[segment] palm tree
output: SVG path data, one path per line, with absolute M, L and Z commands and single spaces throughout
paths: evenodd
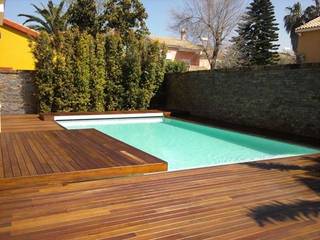
M 52 1 L 53 0 L 49 0 L 47 4 L 47 6 L 41 5 L 42 8 L 39 7 L 33 4 L 32 5 L 35 9 L 38 16 L 31 15 L 25 14 L 20 14 L 17 16 L 26 17 L 27 19 L 23 24 L 31 23 L 35 23 L 33 25 L 29 25 L 30 28 L 40 31 L 45 31 L 52 34 L 56 34 L 60 31 L 64 31 L 67 29 L 68 21 L 68 14 L 64 10 L 65 1 L 64 0 L 59 3 L 59 5 L 54 5 Z
M 303 18 L 303 14 L 302 7 L 299 1 L 292 6 L 293 7 L 288 7 L 286 8 L 289 13 L 289 14 L 284 17 L 284 22 L 286 31 L 290 34 L 291 42 L 294 53 L 297 54 L 298 40 L 299 39 L 297 34 L 295 31 L 296 28 L 304 24 Z
M 311 6 L 310 6 L 305 10 L 304 15 L 303 17 L 305 22 L 311 21 L 312 20 L 320 16 L 320 0 L 314 0 L 315 2 L 315 4 Z

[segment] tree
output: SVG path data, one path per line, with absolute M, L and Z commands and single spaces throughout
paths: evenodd
M 188 67 L 186 63 L 181 61 L 176 61 L 166 60 L 165 65 L 165 73 L 181 73 L 186 72 L 188 71 Z
M 106 51 L 105 46 L 106 42 L 106 38 L 105 34 L 96 34 L 95 44 L 91 45 L 90 59 L 91 75 L 90 73 L 91 78 L 90 85 L 91 100 L 91 104 L 90 111 L 99 112 L 103 112 L 105 109 L 105 97 L 104 92 L 106 85 L 106 70 L 105 53 Z
M 173 23 L 171 27 L 174 31 L 185 29 L 187 30 L 194 43 L 201 44 L 203 50 L 207 57 L 212 69 L 216 68 L 217 58 L 219 53 L 225 41 L 236 26 L 242 12 L 242 0 L 186 0 L 184 8 L 180 11 L 172 11 Z
M 92 0 L 77 0 L 72 2 L 68 10 L 69 16 L 69 23 L 73 26 L 74 26 L 78 27 L 80 31 L 87 31 L 90 33 L 95 35 L 97 32 L 101 31 L 101 25 L 100 16 L 98 15 L 97 6 L 96 2 Z
M 135 36 L 140 38 L 150 33 L 149 32 L 147 26 L 145 22 L 148 16 L 143 5 L 140 0 L 107 0 L 105 6 L 104 19 L 106 23 L 107 30 L 112 30 L 118 32 L 123 38 L 127 38 L 134 31 Z
M 124 52 L 125 47 L 124 46 L 121 38 L 118 33 L 113 34 L 109 34 L 106 39 L 106 48 L 105 46 L 106 51 L 105 55 L 106 59 L 106 81 L 105 96 L 106 110 L 110 111 L 113 110 L 117 110 L 122 109 L 123 103 L 124 88 L 122 84 L 122 59 L 125 53 Z
M 54 84 L 53 80 L 54 72 L 53 64 L 54 52 L 51 39 L 48 33 L 42 32 L 39 36 L 35 45 L 33 45 L 33 54 L 36 60 L 36 68 L 37 70 L 35 76 L 35 84 L 37 87 L 37 99 L 39 103 L 39 112 L 51 112 L 53 103 L 54 93 Z
M 308 7 L 306 9 L 304 12 L 303 16 L 303 20 L 304 22 L 308 22 L 320 16 L 320 0 L 314 0 L 315 2 L 315 4 Z
M 64 10 L 65 2 L 61 1 L 58 5 L 54 5 L 52 1 L 53 0 L 49 0 L 47 4 L 47 6 L 41 5 L 41 7 L 39 7 L 33 4 L 32 5 L 35 9 L 35 13 L 38 15 L 19 14 L 18 16 L 22 17 L 26 17 L 28 19 L 22 24 L 32 23 L 34 24 L 27 26 L 29 27 L 36 30 L 41 31 L 45 31 L 51 34 L 51 33 L 56 34 L 60 31 L 65 31 L 67 28 L 68 16 L 66 12 Z
M 90 49 L 93 43 L 93 38 L 90 34 L 80 33 L 75 37 L 74 48 L 74 55 L 75 59 L 74 72 L 74 89 L 75 87 L 74 95 L 77 100 L 73 105 L 73 111 L 80 111 L 84 112 L 89 110 L 90 104 L 90 92 L 91 70 L 90 53 L 91 55 Z
M 274 7 L 270 0 L 254 0 L 247 9 L 246 13 L 243 17 L 237 29 L 238 36 L 232 40 L 237 43 L 240 50 L 241 48 L 241 60 L 249 65 L 266 65 L 278 63 L 279 57 L 277 52 L 279 45 L 275 43 L 278 41 L 278 29 L 275 17 L 274 11 Z
M 138 103 L 137 108 L 141 109 L 145 109 L 149 107 L 151 100 L 156 94 L 162 84 L 162 82 L 164 79 L 166 64 L 166 57 L 167 49 L 165 45 L 158 42 L 154 42 L 148 39 L 141 42 L 141 46 L 142 60 L 141 67 L 142 73 L 139 85 L 139 99 Z
M 297 57 L 297 52 L 298 42 L 299 38 L 297 33 L 296 32 L 296 28 L 320 16 L 320 0 L 315 0 L 315 5 L 312 5 L 308 7 L 303 11 L 300 2 L 295 3 L 292 7 L 287 7 L 286 9 L 288 10 L 289 14 L 284 17 L 284 22 L 286 30 L 290 35 L 292 47 Z
M 292 48 L 296 55 L 297 55 L 298 40 L 299 38 L 297 33 L 296 32 L 296 28 L 304 24 L 303 17 L 303 11 L 300 2 L 296 2 L 292 7 L 287 7 L 286 10 L 290 13 L 284 17 L 284 22 L 286 31 L 290 34 Z

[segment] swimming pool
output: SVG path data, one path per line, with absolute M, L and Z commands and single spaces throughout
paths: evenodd
M 63 117 L 55 119 L 59 124 L 68 129 L 86 129 L 93 128 L 148 153 L 168 162 L 169 171 L 221 165 L 239 163 L 276 158 L 318 153 L 320 151 L 316 149 L 250 135 L 228 130 L 210 127 L 198 124 L 152 115 L 142 118 L 138 116 L 132 117 L 114 117 L 97 119 L 93 116 L 86 120 L 73 117 L 65 119 Z

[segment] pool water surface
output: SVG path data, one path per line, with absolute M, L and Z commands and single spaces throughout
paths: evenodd
M 285 157 L 309 154 L 320 153 L 318 149 L 283 142 L 223 129 L 167 118 L 138 118 L 136 119 L 116 119 L 57 121 L 59 124 L 68 129 L 86 129 L 93 128 L 141 150 L 168 162 L 169 171 L 230 164 Z

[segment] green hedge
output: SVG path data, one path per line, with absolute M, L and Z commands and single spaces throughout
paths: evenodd
M 94 37 L 87 33 L 74 29 L 52 36 L 42 31 L 33 48 L 33 52 L 36 60 L 36 85 L 38 89 L 38 98 L 41 112 L 66 112 L 89 111 L 122 110 L 145 109 L 149 107 L 150 102 L 164 79 L 166 51 L 164 46 L 156 42 L 152 42 L 147 39 L 139 39 L 133 34 L 124 41 L 118 34 L 98 34 Z
M 168 73 L 181 73 L 186 72 L 188 71 L 188 67 L 186 63 L 181 61 L 176 61 L 166 60 L 165 67 L 165 72 Z

